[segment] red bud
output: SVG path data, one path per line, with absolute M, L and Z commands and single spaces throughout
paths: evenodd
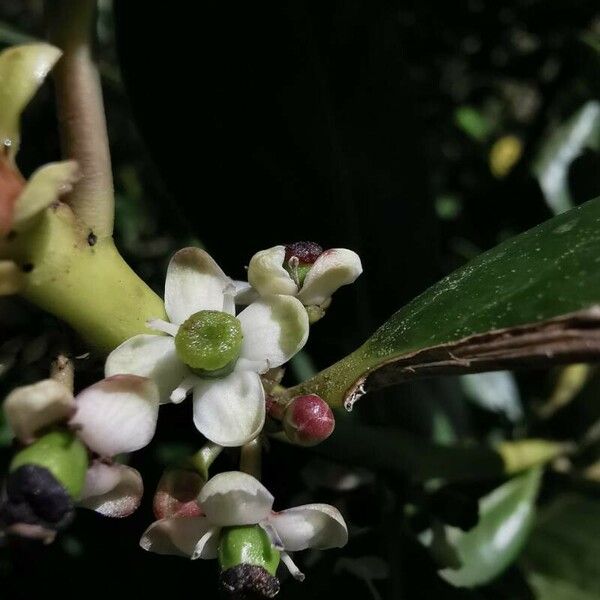
M 283 424 L 286 434 L 292 442 L 305 446 L 313 446 L 327 439 L 333 431 L 335 426 L 335 418 L 328 404 L 317 395 L 312 394 L 294 398 L 287 407 L 284 415 Z

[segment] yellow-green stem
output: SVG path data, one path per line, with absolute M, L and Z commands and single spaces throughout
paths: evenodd
M 262 449 L 260 437 L 258 437 L 241 447 L 240 464 L 240 471 L 247 473 L 259 480 L 261 476 Z
M 119 254 L 111 238 L 97 239 L 90 230 L 77 219 L 69 207 L 61 203 L 56 203 L 45 211 L 32 227 L 3 242 L 0 251 L 0 256 L 10 258 L 20 265 L 25 275 L 25 284 L 21 293 L 23 297 L 70 324 L 84 339 L 100 352 L 109 352 L 126 339 L 140 333 L 157 333 L 147 329 L 145 322 L 152 318 L 166 319 L 163 302 L 131 269 Z
M 188 459 L 187 463 L 196 470 L 201 477 L 206 481 L 209 479 L 209 469 L 213 462 L 220 454 L 223 449 L 223 447 L 211 442 L 207 442 L 204 446 Z

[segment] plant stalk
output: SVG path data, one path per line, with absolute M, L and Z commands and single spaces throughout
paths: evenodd
M 72 158 L 78 162 L 82 176 L 65 199 L 79 218 L 89 226 L 99 240 L 112 236 L 114 217 L 114 192 L 105 114 L 99 74 L 92 57 L 93 34 L 96 11 L 96 0 L 48 0 L 46 6 L 50 41 L 61 49 L 64 53 L 53 71 L 63 158 Z

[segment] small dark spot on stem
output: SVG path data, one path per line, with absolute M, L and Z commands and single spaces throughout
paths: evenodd
M 12 241 L 13 240 L 17 237 L 17 232 L 14 230 L 10 230 L 6 236 L 6 240 L 8 241 Z
M 29 273 L 34 269 L 34 265 L 31 263 L 27 263 L 22 266 L 22 271 L 25 273 Z
M 88 236 L 87 239 L 89 246 L 93 246 L 95 245 L 97 241 L 97 236 L 93 233 L 95 232 L 91 231 Z

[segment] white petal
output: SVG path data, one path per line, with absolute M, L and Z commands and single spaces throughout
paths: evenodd
M 219 538 L 218 532 L 205 516 L 198 517 L 172 517 L 159 520 L 151 524 L 149 528 L 145 531 L 140 541 L 140 546 L 145 550 L 161 554 L 169 554 L 190 557 L 194 554 L 198 543 L 211 530 L 213 534 L 206 540 L 199 557 L 207 559 L 216 558 Z
M 266 250 L 261 251 L 255 254 L 250 261 L 248 269 L 248 282 L 261 296 L 274 294 L 293 295 L 297 293 L 298 289 L 296 284 L 283 266 L 285 258 L 285 246 L 279 245 Z
M 26 444 L 30 443 L 34 440 L 36 432 L 46 427 L 62 421 L 66 421 L 74 414 L 76 405 L 72 394 L 69 389 L 62 384 L 51 379 L 47 379 L 32 385 L 25 386 L 14 389 L 7 397 L 3 407 L 6 418 L 12 431 L 19 440 Z
M 240 356 L 236 369 L 242 370 L 246 369 L 253 370 L 263 373 L 286 362 L 298 352 L 307 341 L 309 330 L 308 316 L 302 304 L 295 297 L 279 295 L 280 296 L 269 296 L 251 304 L 238 315 L 241 324 L 244 337 Z
M 105 379 L 85 389 L 76 396 L 77 411 L 70 424 L 78 427 L 78 435 L 91 450 L 104 457 L 110 457 L 121 453 L 135 451 L 147 445 L 154 435 L 158 414 L 159 399 L 157 387 L 152 380 L 132 375 L 116 375 Z
M 289 509 L 272 515 L 269 520 L 276 530 L 283 544 L 286 551 L 299 551 L 307 548 L 324 549 L 344 546 L 349 538 L 346 524 L 342 516 L 336 508 L 326 504 L 309 504 Z
M 142 479 L 138 471 L 125 465 L 117 464 L 107 465 L 96 460 L 87 471 L 85 485 L 78 505 L 95 511 L 105 516 L 117 518 L 129 516 L 139 507 L 143 493 L 143 484 Z
M 256 524 L 263 520 L 270 514 L 274 499 L 268 490 L 256 479 L 250 475 L 242 472 L 233 471 L 221 473 L 213 477 L 205 484 L 200 493 L 198 499 L 203 511 L 211 522 L 220 526 L 232 526 Z
M 340 248 L 324 251 L 315 262 L 306 277 L 298 298 L 306 306 L 323 304 L 341 286 L 354 282 L 362 272 L 362 266 L 359 256 L 351 250 Z
M 243 445 L 256 437 L 262 429 L 265 419 L 265 400 L 264 391 L 260 378 L 256 373 L 248 371 L 242 372 L 237 371 L 222 379 L 200 379 L 194 387 L 194 399 L 193 408 L 195 425 L 202 434 L 211 441 L 219 445 L 229 447 Z
M 236 280 L 234 281 L 235 289 L 235 303 L 238 305 L 247 305 L 253 302 L 259 298 L 258 292 L 247 282 L 243 281 Z
M 119 374 L 131 374 L 151 378 L 158 386 L 161 403 L 167 403 L 171 393 L 189 373 L 187 366 L 181 361 L 177 355 L 173 338 L 168 336 L 141 334 L 127 340 L 110 353 L 105 364 L 105 375 L 108 377 Z
M 15 230 L 19 230 L 21 225 L 56 201 L 60 196 L 69 192 L 77 177 L 78 167 L 76 161 L 64 161 L 45 165 L 35 171 L 28 181 L 23 191 L 16 200 L 14 216 Z
M 9 156 L 12 161 L 18 150 L 20 138 L 19 134 L 21 113 L 34 95 L 55 63 L 60 58 L 61 50 L 44 42 L 24 45 L 14 46 L 0 53 L 0 88 L 1 92 L 0 101 L 2 108 L 0 112 L 0 146 L 6 146 Z
M 198 248 L 189 247 L 179 250 L 172 258 L 168 267 L 165 286 L 165 309 L 172 323 L 180 324 L 193 314 L 201 310 L 230 311 L 231 299 L 224 299 L 225 292 L 232 296 L 234 292 L 234 287 L 231 281 L 207 252 Z
M 231 315 L 235 315 L 236 311 L 235 307 L 236 305 L 234 289 L 233 287 L 228 289 L 228 293 L 224 293 L 223 311 Z

